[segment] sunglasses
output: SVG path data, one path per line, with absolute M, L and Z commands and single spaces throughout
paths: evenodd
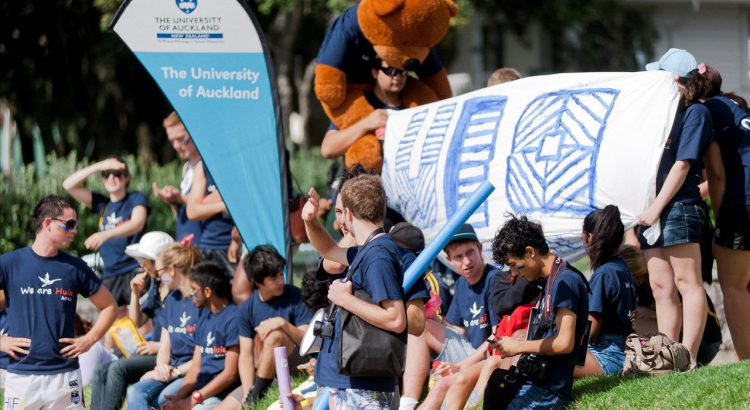
M 391 77 L 398 76 L 406 76 L 407 74 L 408 73 L 404 70 L 399 69 L 395 67 L 384 67 L 380 66 L 378 69 L 382 72 Z
M 106 179 L 111 175 L 119 179 L 123 177 L 128 175 L 127 172 L 121 171 L 116 171 L 109 170 L 105 171 L 102 171 L 101 174 L 102 179 Z
M 77 226 L 77 220 L 72 219 L 68 220 L 64 220 L 56 218 L 51 218 L 51 219 L 56 221 L 63 222 L 67 230 L 72 230 L 76 228 Z

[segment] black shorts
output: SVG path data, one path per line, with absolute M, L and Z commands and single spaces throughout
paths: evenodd
M 750 207 L 732 206 L 722 206 L 717 217 L 715 235 L 715 243 L 720 246 L 734 250 L 750 251 Z
M 129 305 L 130 301 L 131 290 L 130 283 L 132 279 L 139 271 L 134 271 L 129 273 L 125 273 L 113 276 L 103 276 L 102 281 L 103 285 L 110 291 L 116 302 L 118 307 Z

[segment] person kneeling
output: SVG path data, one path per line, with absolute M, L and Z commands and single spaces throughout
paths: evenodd
M 578 343 L 583 337 L 587 325 L 588 309 L 588 285 L 583 275 L 550 251 L 540 225 L 529 221 L 525 216 L 512 216 L 497 233 L 492 244 L 494 261 L 505 265 L 531 282 L 543 277 L 547 279 L 539 305 L 538 313 L 529 329 L 529 340 L 519 340 L 509 337 L 503 337 L 496 343 L 506 357 L 522 355 L 515 369 L 516 374 L 523 380 L 518 391 L 508 405 L 508 409 L 535 409 L 564 408 L 572 402 L 572 390 L 573 372 L 581 347 Z M 491 399 L 489 391 L 500 388 L 490 380 L 485 395 L 485 409 Z

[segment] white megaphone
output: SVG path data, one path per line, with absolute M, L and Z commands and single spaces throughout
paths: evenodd
M 313 353 L 317 353 L 320 351 L 322 344 L 322 338 L 318 336 L 315 336 L 314 331 L 317 323 L 322 323 L 325 315 L 325 308 L 319 308 L 314 315 L 301 341 L 299 352 L 300 356 L 304 356 Z

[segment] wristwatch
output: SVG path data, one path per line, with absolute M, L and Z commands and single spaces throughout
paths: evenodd
M 195 401 L 198 404 L 202 404 L 203 402 L 203 397 L 202 393 L 198 390 L 194 390 L 196 391 L 193 391 L 191 396 Z
M 182 371 L 178 368 L 180 367 L 173 367 L 174 372 L 178 378 L 182 376 Z

